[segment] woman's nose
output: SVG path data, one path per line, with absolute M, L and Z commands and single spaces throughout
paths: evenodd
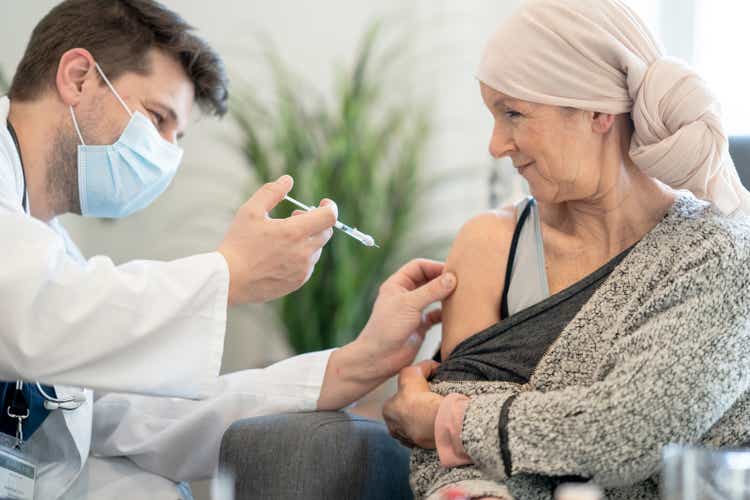
M 494 158 L 499 159 L 516 150 L 515 144 L 511 136 L 505 128 L 497 124 L 495 124 L 489 145 L 489 153 Z

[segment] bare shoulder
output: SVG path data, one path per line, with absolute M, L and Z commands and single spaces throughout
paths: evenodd
M 500 320 L 500 301 L 502 295 L 508 256 L 513 233 L 516 225 L 516 216 L 515 207 L 509 206 L 495 211 L 485 212 L 475 216 L 465 223 L 454 241 L 446 263 L 446 270 L 453 272 L 457 278 L 456 291 L 443 303 L 443 360 L 459 342 Z
M 473 217 L 466 222 L 462 227 L 453 243 L 452 251 L 463 249 L 471 249 L 480 250 L 486 247 L 496 247 L 496 244 L 506 240 L 512 236 L 516 223 L 516 218 L 515 207 L 509 206 L 496 210 L 484 212 Z

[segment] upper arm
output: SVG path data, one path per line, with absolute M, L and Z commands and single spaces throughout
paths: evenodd
M 443 342 L 441 352 L 442 359 L 446 359 L 455 346 L 473 334 L 484 329 L 500 320 L 500 302 L 503 290 L 508 255 L 513 232 L 516 224 L 514 207 L 483 213 L 469 220 L 460 231 L 453 244 L 446 262 L 446 270 L 454 273 L 457 278 L 457 287 L 453 294 L 443 302 Z

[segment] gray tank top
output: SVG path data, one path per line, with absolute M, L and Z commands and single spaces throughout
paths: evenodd
M 633 247 L 628 248 L 596 271 L 569 287 L 551 296 L 547 282 L 538 208 L 533 198 L 527 198 L 517 206 L 518 220 L 511 244 L 501 307 L 501 321 L 473 335 L 457 345 L 449 358 L 441 363 L 432 380 L 437 381 L 481 380 L 514 382 L 521 384 L 528 382 L 538 362 L 563 330 L 615 268 L 626 256 Z
M 504 310 L 500 317 L 505 318 L 518 312 L 549 297 L 549 288 L 547 279 L 539 209 L 533 197 L 529 196 L 516 205 L 517 227 L 521 230 L 516 232 L 517 236 L 511 241 L 511 257 L 508 261 L 510 268 L 506 270 L 506 285 L 504 289 Z

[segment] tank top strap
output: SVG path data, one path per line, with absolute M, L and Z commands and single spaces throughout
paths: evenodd
M 501 300 L 501 318 L 505 318 L 539 302 L 549 297 L 549 288 L 547 280 L 539 209 L 534 198 L 530 196 L 516 204 L 517 221 L 512 240 L 506 268 L 506 274 L 503 292 Z

